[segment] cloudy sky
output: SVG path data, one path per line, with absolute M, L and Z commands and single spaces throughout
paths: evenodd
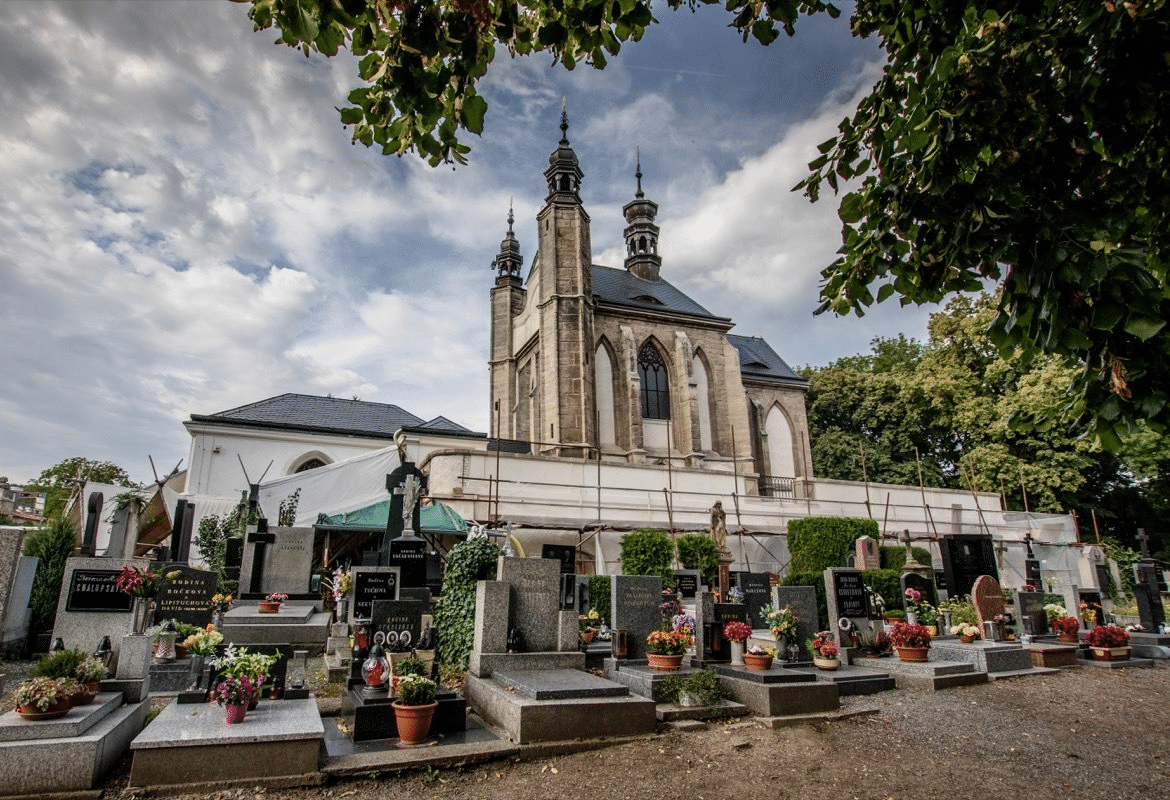
M 414 155 L 398 159 L 352 145 L 335 109 L 359 82 L 349 54 L 326 60 L 273 44 L 274 31 L 254 33 L 244 6 L 225 2 L 0 2 L 0 330 L 4 385 L 0 393 L 0 474 L 21 482 L 70 455 L 116 461 L 140 481 L 151 478 L 147 454 L 164 470 L 187 456 L 189 440 L 181 421 L 290 391 L 394 403 L 423 418 L 444 415 L 477 431 L 487 430 L 488 292 L 511 197 L 526 268 L 531 265 L 547 157 L 557 144 L 561 97 L 567 97 L 571 140 L 586 173 L 581 194 L 591 218 L 595 264 L 622 265 L 622 205 L 634 196 L 635 147 L 640 144 L 645 192 L 658 203 L 664 276 L 714 313 L 734 318 L 737 333 L 764 336 L 793 367 L 867 351 L 873 336 L 925 336 L 926 311 L 888 303 L 862 318 L 813 317 L 820 270 L 835 257 L 840 229 L 832 199 L 812 205 L 789 189 L 802 178 L 818 142 L 830 137 L 881 68 L 875 43 L 851 39 L 846 18 L 805 20 L 794 40 L 743 44 L 718 7 L 675 13 L 664 7 L 642 43 L 628 45 L 604 70 L 551 68 L 549 56 L 498 61 L 481 87 L 490 104 L 484 137 L 469 136 L 471 166 L 432 169 Z

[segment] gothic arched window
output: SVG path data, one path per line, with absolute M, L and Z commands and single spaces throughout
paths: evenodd
M 641 407 L 642 417 L 646 419 L 670 419 L 668 379 L 666 366 L 659 351 L 648 341 L 639 352 L 637 365 L 641 386 Z

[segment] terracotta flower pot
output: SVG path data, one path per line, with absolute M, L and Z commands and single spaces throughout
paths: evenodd
M 243 722 L 245 718 L 248 706 L 243 704 L 226 704 L 224 707 L 225 715 L 225 719 L 228 724 L 238 724 Z
M 969 644 L 974 643 L 975 639 L 974 635 L 967 636 L 959 636 L 960 642 L 965 644 Z
M 671 655 L 661 655 L 648 652 L 647 657 L 650 667 L 657 670 L 668 671 L 677 670 L 682 666 L 683 654 Z
M 1074 644 L 1079 644 L 1079 637 L 1075 634 L 1058 634 L 1058 641 L 1063 643 Z
M 928 662 L 928 657 L 929 647 L 897 647 L 900 660 L 907 662 Z
M 580 632 L 580 637 L 583 642 L 590 643 L 594 640 L 595 632 L 591 629 Z
M 773 661 L 773 657 L 769 655 L 754 655 L 746 652 L 743 657 L 746 666 L 748 670 L 757 671 L 766 671 L 771 668 Z
M 65 716 L 71 710 L 72 706 L 70 698 L 63 698 L 48 709 L 43 711 L 36 705 L 22 705 L 17 708 L 18 712 L 23 719 L 34 721 L 50 720 Z
M 261 601 L 259 603 L 258 613 L 269 614 L 279 613 L 281 602 Z
M 434 712 L 438 705 L 437 700 L 425 705 L 411 706 L 403 706 L 396 701 L 391 704 L 394 709 L 400 744 L 405 745 L 416 745 L 424 743 L 427 739 Z
M 85 706 L 91 704 L 94 700 L 98 691 L 99 682 L 80 684 L 78 692 L 71 696 L 71 706 L 76 707 Z

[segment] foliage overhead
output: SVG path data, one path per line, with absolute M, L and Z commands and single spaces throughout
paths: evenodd
M 820 312 L 857 313 L 896 294 L 903 304 L 925 303 L 1003 283 L 990 332 L 998 352 L 1026 361 L 1041 352 L 1079 363 L 1068 392 L 1034 419 L 1073 419 L 1107 449 L 1117 449 L 1141 419 L 1160 430 L 1169 422 L 1170 304 L 1167 269 L 1170 228 L 1170 154 L 1163 111 L 1170 103 L 1170 18 L 1164 0 L 1003 0 L 992 2 L 869 0 L 857 4 L 850 22 L 854 36 L 879 38 L 888 59 L 883 76 L 820 150 L 800 188 L 816 201 L 824 184 L 835 192 L 853 178 L 861 181 L 842 197 L 838 213 L 844 224 L 841 257 L 824 270 Z M 432 164 L 467 161 L 459 129 L 481 134 L 488 105 L 475 88 L 501 49 L 512 56 L 546 52 L 570 70 L 582 62 L 601 70 L 627 41 L 639 41 L 654 20 L 649 3 L 638 0 L 524 0 L 251 0 L 255 29 L 279 28 L 278 42 L 331 56 L 345 45 L 358 57 L 363 86 L 353 90 L 340 114 L 355 140 L 399 156 L 413 149 Z M 820 0 L 724 0 L 731 27 L 765 45 L 794 30 L 799 15 L 841 12 Z M 718 0 L 685 0 L 690 9 Z M 684 0 L 666 0 L 677 10 Z
M 44 470 L 34 479 L 26 484 L 26 491 L 44 491 L 46 495 L 44 515 L 46 518 L 56 516 L 62 513 L 72 493 L 87 481 L 130 487 L 138 486 L 123 468 L 111 462 L 92 460 L 78 455 L 64 460 Z

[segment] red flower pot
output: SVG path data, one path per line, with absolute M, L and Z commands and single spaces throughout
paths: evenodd
M 438 703 L 434 701 L 426 705 L 412 706 L 403 706 L 396 701 L 391 704 L 394 709 L 400 744 L 405 745 L 416 745 L 424 743 L 427 739 L 433 715 Z
M 773 661 L 773 657 L 769 655 L 756 655 L 745 653 L 743 657 L 746 666 L 748 670 L 757 671 L 766 671 L 771 668 Z
M 1058 640 L 1063 643 L 1075 644 L 1079 644 L 1079 637 L 1075 634 L 1058 634 Z
M 663 655 L 647 653 L 647 657 L 649 665 L 652 669 L 667 671 L 677 670 L 682 666 L 683 654 L 671 655 Z
M 225 719 L 228 724 L 238 724 L 243 722 L 245 718 L 248 706 L 243 704 L 228 704 L 224 706 L 225 714 Z
M 1129 646 L 1113 648 L 1105 647 L 1094 647 L 1091 648 L 1092 660 L 1105 661 L 1120 661 L 1129 660 L 1131 652 L 1131 648 Z
M 959 636 L 960 642 L 966 644 L 972 644 L 975 640 L 974 634 L 969 636 Z

